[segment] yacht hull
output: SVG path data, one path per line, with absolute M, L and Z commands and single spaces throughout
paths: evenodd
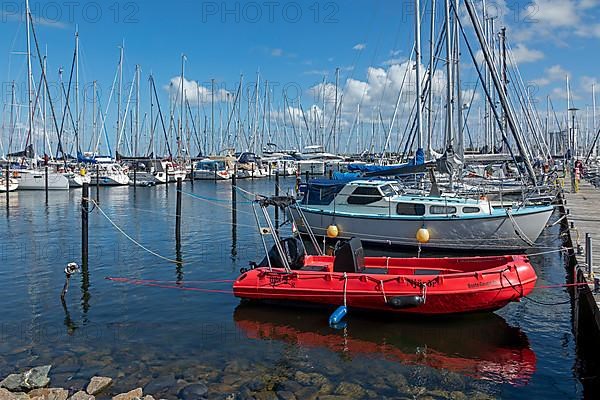
M 521 210 L 507 211 L 507 215 L 479 216 L 472 218 L 455 218 L 451 217 L 429 218 L 416 217 L 412 218 L 369 215 L 354 215 L 300 206 L 313 232 L 319 236 L 326 236 L 328 227 L 332 225 L 337 226 L 339 233 L 337 238 L 341 239 L 360 238 L 363 242 L 411 247 L 419 247 L 416 237 L 417 230 L 425 228 L 429 231 L 430 241 L 420 245 L 424 248 L 475 250 L 519 250 L 528 248 L 540 235 L 553 211 L 553 207 L 534 207 L 529 210 Z M 289 209 L 300 232 L 306 232 L 306 228 L 302 222 L 295 205 Z

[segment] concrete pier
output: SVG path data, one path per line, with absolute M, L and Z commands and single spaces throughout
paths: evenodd
M 570 244 L 573 249 L 570 253 L 574 282 L 585 284 L 574 289 L 574 327 L 578 337 L 584 332 L 594 332 L 593 336 L 600 340 L 600 290 L 595 290 L 600 278 L 600 191 L 585 180 L 581 180 L 576 193 L 573 182 L 567 179 L 564 188 L 562 210 L 566 215 L 566 223 L 562 225 L 568 233 Z

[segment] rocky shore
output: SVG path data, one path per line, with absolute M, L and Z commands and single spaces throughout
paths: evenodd
M 152 380 L 144 380 L 143 386 L 123 393 L 114 393 L 115 383 L 111 377 L 92 376 L 85 387 L 51 387 L 51 365 L 46 365 L 11 374 L 0 381 L 0 400 L 93 400 L 98 399 L 131 400 L 177 399 L 186 400 L 214 399 L 221 400 L 255 399 L 260 400 L 293 400 L 298 399 L 321 400 L 364 399 L 381 399 L 464 400 L 468 399 L 487 400 L 493 398 L 476 390 L 461 391 L 449 389 L 453 384 L 448 384 L 449 390 L 431 389 L 421 386 L 411 386 L 401 374 L 391 377 L 382 377 L 365 385 L 355 382 L 343 381 L 335 383 L 325 376 L 317 372 L 298 371 L 290 371 L 286 374 L 277 376 L 266 374 L 258 369 L 252 374 L 241 373 L 241 366 L 235 362 L 229 362 L 222 371 L 204 371 L 205 380 L 192 382 L 181 377 L 174 381 L 157 377 Z

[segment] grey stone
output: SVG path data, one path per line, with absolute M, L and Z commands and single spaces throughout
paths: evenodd
M 255 399 L 258 400 L 278 400 L 278 396 L 273 392 L 271 391 L 264 391 L 262 392 L 258 392 L 254 394 Z
M 112 399 L 115 400 L 137 400 L 143 396 L 143 392 L 142 388 L 138 388 L 133 390 L 126 393 L 123 393 L 113 397 Z
M 20 374 L 11 374 L 2 381 L 0 383 L 0 388 L 3 387 L 13 392 L 24 391 L 29 391 L 33 389 L 42 388 L 46 386 L 50 383 L 50 379 L 48 378 L 48 374 L 52 366 L 46 365 L 47 366 L 36 367 Z
M 334 394 L 339 395 L 345 396 L 346 398 L 350 398 L 354 399 L 363 398 L 366 393 L 364 389 L 359 385 L 354 383 L 346 382 L 342 382 L 335 388 Z
M 51 400 L 67 400 L 69 393 L 67 390 L 60 388 L 45 388 L 43 389 L 34 389 L 28 393 L 30 399 Z
M 296 396 L 291 392 L 287 391 L 280 391 L 276 392 L 277 395 L 280 400 L 297 400 Z
M 302 385 L 299 383 L 295 381 L 291 380 L 287 380 L 281 382 L 276 385 L 276 390 L 279 391 L 286 392 L 290 392 L 294 393 L 302 389 Z
M 91 395 L 95 395 L 102 392 L 112 384 L 112 378 L 95 376 L 91 378 L 91 379 L 88 385 L 87 384 L 86 392 Z
M 326 377 L 318 373 L 306 373 L 298 370 L 295 374 L 294 379 L 298 382 L 304 385 L 317 386 L 321 386 L 326 384 L 329 382 Z
M 246 384 L 247 388 L 252 391 L 257 392 L 265 389 L 265 385 L 266 386 L 264 381 L 260 379 L 254 379 L 250 381 Z
M 69 398 L 68 400 L 95 400 L 95 396 L 87 394 L 86 392 L 82 391 L 78 391 Z
M 298 399 L 307 400 L 313 400 L 317 399 L 318 395 L 318 388 L 314 387 L 302 387 L 302 388 L 294 393 L 295 395 Z
M 19 392 L 15 393 L 11 392 L 4 388 L 0 388 L 0 400 L 29 400 L 29 396 L 27 394 Z
M 208 387 L 201 383 L 193 384 L 186 386 L 178 392 L 178 398 L 184 400 L 196 400 L 206 395 L 208 391 Z

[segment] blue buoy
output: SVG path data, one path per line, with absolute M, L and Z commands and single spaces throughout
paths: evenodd
M 330 315 L 329 320 L 329 325 L 332 326 L 340 324 L 340 323 L 346 315 L 347 313 L 347 307 L 343 305 L 339 307 Z

